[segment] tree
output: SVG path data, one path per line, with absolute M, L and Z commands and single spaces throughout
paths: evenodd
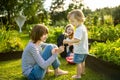
M 83 2 L 83 0 L 72 0 L 72 4 L 71 2 L 72 6 L 72 9 L 82 9 L 84 7 Z
M 50 11 L 51 13 L 60 12 L 64 10 L 64 0 L 52 0 L 52 5 L 51 3 Z
M 52 23 L 53 24 L 57 23 L 56 22 L 56 20 L 60 19 L 58 17 L 59 15 L 58 14 L 64 10 L 64 0 L 52 0 L 52 3 L 50 8 L 50 12 Z
M 21 13 L 24 14 L 28 19 L 35 15 L 36 15 L 36 13 L 43 10 L 43 0 L 1 0 L 0 3 L 0 14 L 3 15 L 7 15 L 8 23 L 9 24 L 10 24 L 12 19 L 14 18 L 11 18 L 17 15 L 19 15 L 19 12 L 23 12 Z
M 120 24 L 120 6 L 119 6 L 115 8 L 114 9 L 112 13 L 112 14 L 114 21 L 114 26 L 117 26 L 115 25 Z
M 51 14 L 51 18 L 53 22 L 51 23 L 55 24 L 57 19 L 57 21 L 60 20 L 66 20 L 67 18 L 67 16 L 68 12 L 72 10 L 73 9 L 79 9 L 77 8 L 82 9 L 84 5 L 83 6 L 83 2 L 82 4 L 83 0 L 72 0 L 72 3 L 69 3 L 67 11 L 64 7 L 65 3 L 66 5 L 65 0 L 52 0 L 52 3 L 50 9 Z
M 23 6 L 21 10 L 23 10 L 23 14 L 26 16 L 28 17 L 26 18 L 30 18 L 35 15 L 39 12 L 42 12 L 40 11 L 44 10 L 43 5 L 43 0 L 23 0 L 22 4 L 23 2 L 22 6 Z
M 9 23 L 11 23 L 11 18 L 10 20 L 11 16 L 13 16 L 16 11 L 16 7 L 18 3 L 18 1 L 16 0 L 1 0 L 0 3 L 0 14 L 3 15 L 7 15 L 8 24 Z

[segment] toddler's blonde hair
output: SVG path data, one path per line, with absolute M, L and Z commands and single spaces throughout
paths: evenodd
M 67 16 L 68 20 L 69 20 L 72 15 L 76 20 L 78 20 L 80 22 L 84 22 L 85 21 L 85 17 L 83 13 L 80 9 L 76 9 L 72 10 L 71 12 L 69 12 Z

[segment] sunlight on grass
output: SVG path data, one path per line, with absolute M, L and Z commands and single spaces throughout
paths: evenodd
M 26 80 L 26 78 L 22 75 L 21 68 L 21 59 L 17 59 L 17 60 L 4 61 L 0 62 L 0 80 Z M 71 77 L 73 75 L 76 73 L 76 65 L 71 65 L 66 62 L 65 59 L 60 58 L 61 64 L 60 68 L 64 70 L 70 71 L 69 72 L 69 74 L 67 75 L 57 76 L 59 77 L 54 76 L 54 73 L 50 73 L 46 74 L 44 80 L 72 80 Z M 108 80 L 104 75 L 96 73 L 97 72 L 94 72 L 90 69 L 86 67 L 86 75 L 82 76 L 81 80 Z M 52 69 L 52 66 L 49 67 Z

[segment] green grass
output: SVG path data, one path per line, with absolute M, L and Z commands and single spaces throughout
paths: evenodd
M 0 80 L 25 80 L 27 79 L 23 76 L 21 70 L 22 72 L 21 67 L 21 59 L 16 59 L 18 60 L 3 61 L 0 62 Z M 70 71 L 69 72 L 69 74 L 68 75 L 64 75 L 56 77 L 55 78 L 54 73 L 52 73 L 46 74 L 44 80 L 72 80 L 71 77 L 73 75 L 76 73 L 76 65 L 74 65 L 66 64 L 68 63 L 64 60 L 66 59 L 61 59 L 60 57 L 61 64 L 60 68 L 64 70 Z M 86 74 L 83 76 L 82 77 L 80 80 L 110 80 L 108 79 L 103 75 L 93 71 L 87 67 L 86 68 Z M 51 65 L 50 68 L 52 68 Z

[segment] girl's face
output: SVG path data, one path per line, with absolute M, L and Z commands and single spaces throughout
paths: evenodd
M 66 30 L 66 33 L 69 35 L 73 34 L 73 30 L 74 31 L 72 27 L 68 27 Z
M 48 35 L 46 34 L 42 36 L 40 40 L 43 42 L 45 42 L 47 38 Z

